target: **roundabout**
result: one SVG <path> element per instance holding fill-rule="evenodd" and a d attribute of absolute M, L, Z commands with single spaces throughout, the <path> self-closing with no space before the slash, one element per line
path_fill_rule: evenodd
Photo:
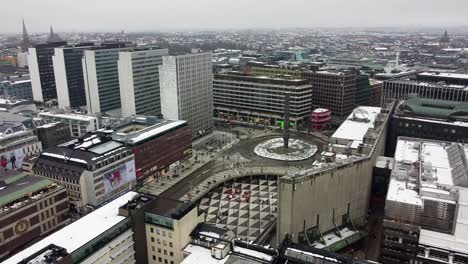
<path fill-rule="evenodd" d="M 299 161 L 307 159 L 311 157 L 316 153 L 318 149 L 317 145 L 298 139 L 290 139 L 288 148 L 284 148 L 284 142 L 283 138 L 273 138 L 260 143 L 254 148 L 254 153 L 259 156 L 265 158 L 282 161 Z"/>

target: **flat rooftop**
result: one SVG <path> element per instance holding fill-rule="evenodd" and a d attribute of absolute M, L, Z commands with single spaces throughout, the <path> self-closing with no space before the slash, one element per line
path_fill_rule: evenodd
<path fill-rule="evenodd" d="M 4 181 L 6 185 L 0 184 L 0 207 L 1 207 L 16 200 L 20 199 L 31 193 L 39 191 L 46 188 L 53 183 L 53 182 L 44 178 L 31 175 L 24 172 L 17 172 L 9 171 L 5 172 L 2 168 L 1 170 L 0 175 L 0 181 Z"/>
<path fill-rule="evenodd" d="M 80 219 L 55 232 L 29 247 L 20 252 L 3 262 L 3 264 L 15 264 L 41 250 L 51 244 L 59 246 L 67 250 L 70 254 L 82 246 L 86 244 L 113 226 L 124 220 L 127 217 L 119 216 L 119 208 L 139 194 L 135 192 L 128 192 Z"/>
<path fill-rule="evenodd" d="M 38 114 L 39 116 L 52 117 L 62 119 L 68 119 L 80 121 L 88 121 L 88 122 L 96 119 L 96 117 L 92 116 L 77 114 L 72 113 L 62 114 L 57 114 L 50 112 L 43 112 Z"/>
<path fill-rule="evenodd" d="M 265 84 L 291 86 L 310 85 L 309 81 L 302 79 L 294 79 L 274 78 L 266 76 L 259 76 L 240 74 L 236 75 L 232 73 L 228 74 L 215 74 L 213 81 L 222 80 L 242 82 L 249 82 Z"/>
<path fill-rule="evenodd" d="M 103 132 L 99 132 L 79 139 L 75 139 L 56 146 L 50 147 L 41 153 L 40 158 L 47 157 L 62 160 L 65 162 L 71 161 L 72 162 L 84 164 L 93 164 L 97 162 L 97 160 L 107 155 L 111 155 L 126 149 L 122 143 L 115 141 L 113 141 L 109 134 Z"/>
<path fill-rule="evenodd" d="M 353 110 L 353 112 L 348 117 L 335 132 L 332 136 L 332 138 L 341 139 L 352 141 L 362 141 L 368 130 L 375 127 L 375 121 L 377 116 L 381 111 L 381 107 L 370 107 L 362 106 Z"/>
<path fill-rule="evenodd" d="M 420 76 L 434 77 L 438 77 L 450 79 L 450 78 L 455 79 L 467 80 L 468 82 L 468 74 L 451 73 L 441 72 L 424 72 L 417 74 Z"/>
<path fill-rule="evenodd" d="M 409 204 L 421 206 L 423 199 L 442 200 L 449 203 L 455 203 L 456 199 L 451 191 L 455 186 L 464 187 L 468 187 L 467 165 L 468 145 L 451 142 L 436 141 L 414 138 L 400 137 L 397 143 L 395 155 L 395 164 L 390 182 L 387 196 L 387 200 Z"/>
<path fill-rule="evenodd" d="M 136 144 L 152 138 L 158 137 L 158 136 L 163 134 L 176 128 L 183 126 L 187 124 L 187 122 L 182 120 L 163 120 L 153 125 L 147 125 L 144 123 L 138 123 L 132 122 L 126 125 L 119 126 L 116 132 L 112 136 L 114 140 L 121 141 L 125 141 L 131 144 Z M 131 127 L 129 126 L 136 125 L 145 126 L 144 128 L 138 131 L 131 132 L 125 133 L 119 130 L 125 130 L 126 127 Z"/>
<path fill-rule="evenodd" d="M 152 204 L 152 206 L 146 210 L 146 212 L 161 216 L 162 216 L 178 220 L 191 210 L 194 206 L 194 203 L 190 202 L 185 202 L 173 199 L 166 198 L 162 197 L 158 197 Z"/>

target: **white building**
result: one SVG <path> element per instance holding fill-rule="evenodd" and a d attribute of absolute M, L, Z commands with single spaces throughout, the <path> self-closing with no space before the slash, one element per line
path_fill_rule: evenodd
<path fill-rule="evenodd" d="M 464 263 L 468 261 L 468 191 L 468 161 L 467 156 L 468 146 L 460 143 L 438 141 L 414 138 L 399 137 L 396 148 L 395 157 L 395 163 L 389 184 L 385 207 L 383 252 L 382 263 L 406 262 L 409 256 L 410 263 L 435 263 L 434 259 L 439 263 Z M 390 254 L 390 250 L 398 254 Z"/>
<path fill-rule="evenodd" d="M 109 203 L 74 222 L 25 249 L 3 262 L 5 264 L 16 264 L 25 259 L 38 260 L 38 262 L 27 262 L 30 263 L 43 263 L 44 254 L 40 254 L 36 256 L 32 256 L 52 244 L 65 249 L 67 253 L 71 255 L 73 263 L 106 263 L 110 264 L 125 263 L 136 263 L 133 235 L 130 218 L 125 216 L 119 215 L 119 208 L 124 205 L 130 200 L 137 196 L 137 192 L 128 192 Z"/>
<path fill-rule="evenodd" d="M 162 56 L 168 55 L 168 49 L 160 49 L 150 47 L 146 48 L 136 49 L 132 51 L 119 52 L 118 68 L 119 72 L 120 94 L 122 106 L 122 116 L 127 117 L 134 115 L 161 115 L 159 72 L 159 67 L 162 63 Z"/>
<path fill-rule="evenodd" d="M 213 125 L 213 85 L 212 62 L 211 53 L 199 53 L 197 54 L 192 54 L 176 56 L 168 56 L 163 58 L 163 65 L 159 66 L 160 74 L 161 98 L 161 108 L 163 116 L 167 119 L 186 120 L 191 127 L 194 137 L 198 136 L 212 129 Z"/>
<path fill-rule="evenodd" d="M 88 132 L 95 131 L 99 129 L 100 127 L 98 118 L 94 116 L 85 115 L 69 113 L 65 114 L 57 114 L 49 112 L 43 112 L 38 114 L 38 116 L 43 118 L 51 122 L 62 122 L 70 127 L 71 135 L 76 138 L 83 136 Z"/>
<path fill-rule="evenodd" d="M 28 53 L 24 52 L 18 52 L 17 55 L 17 64 L 19 68 L 26 68 L 24 67 L 28 66 Z"/>
<path fill-rule="evenodd" d="M 118 66 L 119 52 L 130 51 L 131 48 L 119 46 L 115 48 L 108 48 L 104 47 L 91 49 L 85 51 L 82 61 L 84 82 L 85 86 L 86 100 L 87 110 L 89 114 L 108 112 L 118 115 L 120 115 L 121 107 L 121 102 L 119 80 Z"/>

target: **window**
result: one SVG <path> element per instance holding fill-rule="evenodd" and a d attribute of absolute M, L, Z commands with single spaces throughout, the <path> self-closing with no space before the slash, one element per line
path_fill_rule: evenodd
<path fill-rule="evenodd" d="M 161 248 L 158 248 L 158 253 L 161 253 Z"/>
<path fill-rule="evenodd" d="M 174 255 L 172 251 L 170 253 L 171 258 L 172 257 L 174 256 Z"/>
<path fill-rule="evenodd" d="M 166 236 L 166 231 L 162 231 L 162 236 Z"/>
<path fill-rule="evenodd" d="M 156 260 L 156 256 L 154 255 L 152 255 L 152 259 L 155 260 Z"/>
<path fill-rule="evenodd" d="M 154 228 L 152 226 L 150 229 L 151 234 L 152 233 L 154 233 Z"/>
<path fill-rule="evenodd" d="M 171 238 L 172 238 L 172 232 L 168 232 L 168 237 Z"/>
<path fill-rule="evenodd" d="M 155 246 L 152 246 L 152 251 L 155 251 Z"/>
<path fill-rule="evenodd" d="M 161 239 L 157 238 L 157 244 L 160 244 L 160 240 Z"/>
<path fill-rule="evenodd" d="M 162 262 L 162 258 L 160 257 L 158 257 L 158 261 L 161 262 Z"/>
<path fill-rule="evenodd" d="M 151 237 L 151 242 L 155 243 L 154 242 L 154 237 Z M 159 239 L 158 238 L 158 240 L 159 240 Z"/>
<path fill-rule="evenodd" d="M 160 235 L 160 230 L 158 229 L 156 229 L 156 234 L 159 235 Z"/>
<path fill-rule="evenodd" d="M 164 250 L 164 255 L 167 255 L 167 250 Z"/>
<path fill-rule="evenodd" d="M 171 247 L 173 247 L 173 243 L 171 242 L 169 242 L 169 247 L 173 248 Z"/>

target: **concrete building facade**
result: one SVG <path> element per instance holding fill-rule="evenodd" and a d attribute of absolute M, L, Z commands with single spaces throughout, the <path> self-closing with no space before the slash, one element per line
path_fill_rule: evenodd
<path fill-rule="evenodd" d="M 384 81 L 383 92 L 383 102 L 387 102 L 393 100 L 405 100 L 412 96 L 431 99 L 448 100 L 462 102 L 468 102 L 468 91 L 467 86 L 455 84 L 447 84 L 424 82 L 412 80 L 390 80 Z"/>
<path fill-rule="evenodd" d="M 147 243 L 148 263 L 153 264 L 176 264 L 181 263 L 184 258 L 183 249 L 190 243 L 191 239 L 190 234 L 195 227 L 203 220 L 203 217 L 198 215 L 198 210 L 195 204 L 190 202 L 186 203 L 179 201 L 161 198 L 158 198 L 153 206 L 149 209 L 145 211 L 145 226 Z"/>
<path fill-rule="evenodd" d="M 127 263 L 125 264 L 141 263 L 145 262 L 136 262 L 135 257 L 135 252 L 138 248 L 134 244 L 134 233 L 132 229 L 132 225 L 131 218 L 127 215 L 119 213 L 119 208 L 139 195 L 135 192 L 127 192 L 121 196 L 52 234 L 19 252 L 3 262 L 7 264 L 45 263 L 50 262 L 51 258 L 55 261 L 54 263 L 67 264 L 79 263 L 88 264 L 101 263 L 116 264 Z M 46 254 L 51 253 L 51 248 L 60 249 L 54 254 Z M 54 259 L 53 256 L 59 256 Z"/>
<path fill-rule="evenodd" d="M 323 166 L 319 164 L 314 168 L 307 170 L 296 175 L 289 175 L 281 177 L 278 184 L 279 188 L 279 198 L 277 228 L 277 237 L 278 241 L 288 235 L 292 241 L 311 245 L 318 248 L 327 248 L 335 250 L 343 247 L 333 244 L 348 237 L 343 234 L 343 230 L 354 230 L 349 237 L 362 237 L 360 231 L 353 229 L 364 225 L 368 212 L 372 178 L 372 171 L 378 156 L 383 155 L 385 146 L 388 121 L 388 109 L 383 109 L 376 107 L 360 107 L 355 110 L 340 127 L 331 138 L 332 149 L 331 156 L 339 154 L 333 162 Z M 327 241 L 339 230 L 342 236 L 332 243 Z"/>
<path fill-rule="evenodd" d="M 254 123 L 271 126 L 275 126 L 284 121 L 284 114 L 285 94 L 290 94 L 290 118 L 293 128 L 299 128 L 308 123 L 308 118 L 311 112 L 312 98 L 312 85 L 305 80 L 289 80 L 273 78 L 256 77 L 240 75 L 215 75 L 213 85 L 214 116 L 219 119 L 250 123 Z"/>
<path fill-rule="evenodd" d="M 49 148 L 39 156 L 33 168 L 34 174 L 40 176 L 47 178 L 66 188 L 72 207 L 78 211 L 86 211 L 86 206 L 91 206 L 95 207 L 100 205 L 107 201 L 120 195 L 136 184 L 135 162 L 133 153 L 122 144 L 112 140 L 109 134 L 94 134 L 86 138 L 81 138 L 53 147 Z"/>
<path fill-rule="evenodd" d="M 22 99 L 30 101 L 34 100 L 33 99 L 31 81 L 29 75 L 25 75 L 21 76 L 8 76 L 7 78 L 0 82 L 0 96 L 9 98 Z"/>
<path fill-rule="evenodd" d="M 148 115 L 161 116 L 160 80 L 159 75 L 159 67 L 162 63 L 162 56 L 169 55 L 168 49 L 149 48 L 139 48 L 132 51 L 119 52 L 118 68 L 119 74 L 120 94 L 122 105 L 122 116 L 127 117 L 133 115 Z"/>
<path fill-rule="evenodd" d="M 12 251 L 34 239 L 51 232 L 68 222 L 68 201 L 65 189 L 46 179 L 30 175 L 23 172 L 5 172 L 1 171 L 0 175 L 2 179 L 0 194 L 0 259 L 4 258 Z"/>
<path fill-rule="evenodd" d="M 192 135 L 191 130 L 186 121 L 164 120 L 159 120 L 155 118 L 146 117 L 137 117 L 129 121 L 114 128 L 115 131 L 112 136 L 114 140 L 124 143 L 128 148 L 132 149 L 135 156 L 135 163 L 137 178 L 138 182 L 142 182 L 153 176 L 157 176 L 164 172 L 168 171 L 171 166 L 182 160 L 190 157 L 192 153 Z"/>
<path fill-rule="evenodd" d="M 161 110 L 164 118 L 168 119 L 185 120 L 190 126 L 194 137 L 200 136 L 213 128 L 213 87 L 212 60 L 210 52 L 184 55 L 163 57 L 163 65 L 160 66 Z"/>
<path fill-rule="evenodd" d="M 69 126 L 63 123 L 57 122 L 53 122 L 55 123 L 50 123 L 39 126 L 36 127 L 36 131 L 39 141 L 41 141 L 43 149 L 47 149 L 49 147 L 55 146 L 71 140 L 71 132 Z"/>
<path fill-rule="evenodd" d="M 60 122 L 67 125 L 70 130 L 72 138 L 78 138 L 83 136 L 90 132 L 98 130 L 100 126 L 98 118 L 94 116 L 75 114 L 69 113 L 63 114 L 47 112 L 42 112 L 37 115 L 50 123 Z"/>

